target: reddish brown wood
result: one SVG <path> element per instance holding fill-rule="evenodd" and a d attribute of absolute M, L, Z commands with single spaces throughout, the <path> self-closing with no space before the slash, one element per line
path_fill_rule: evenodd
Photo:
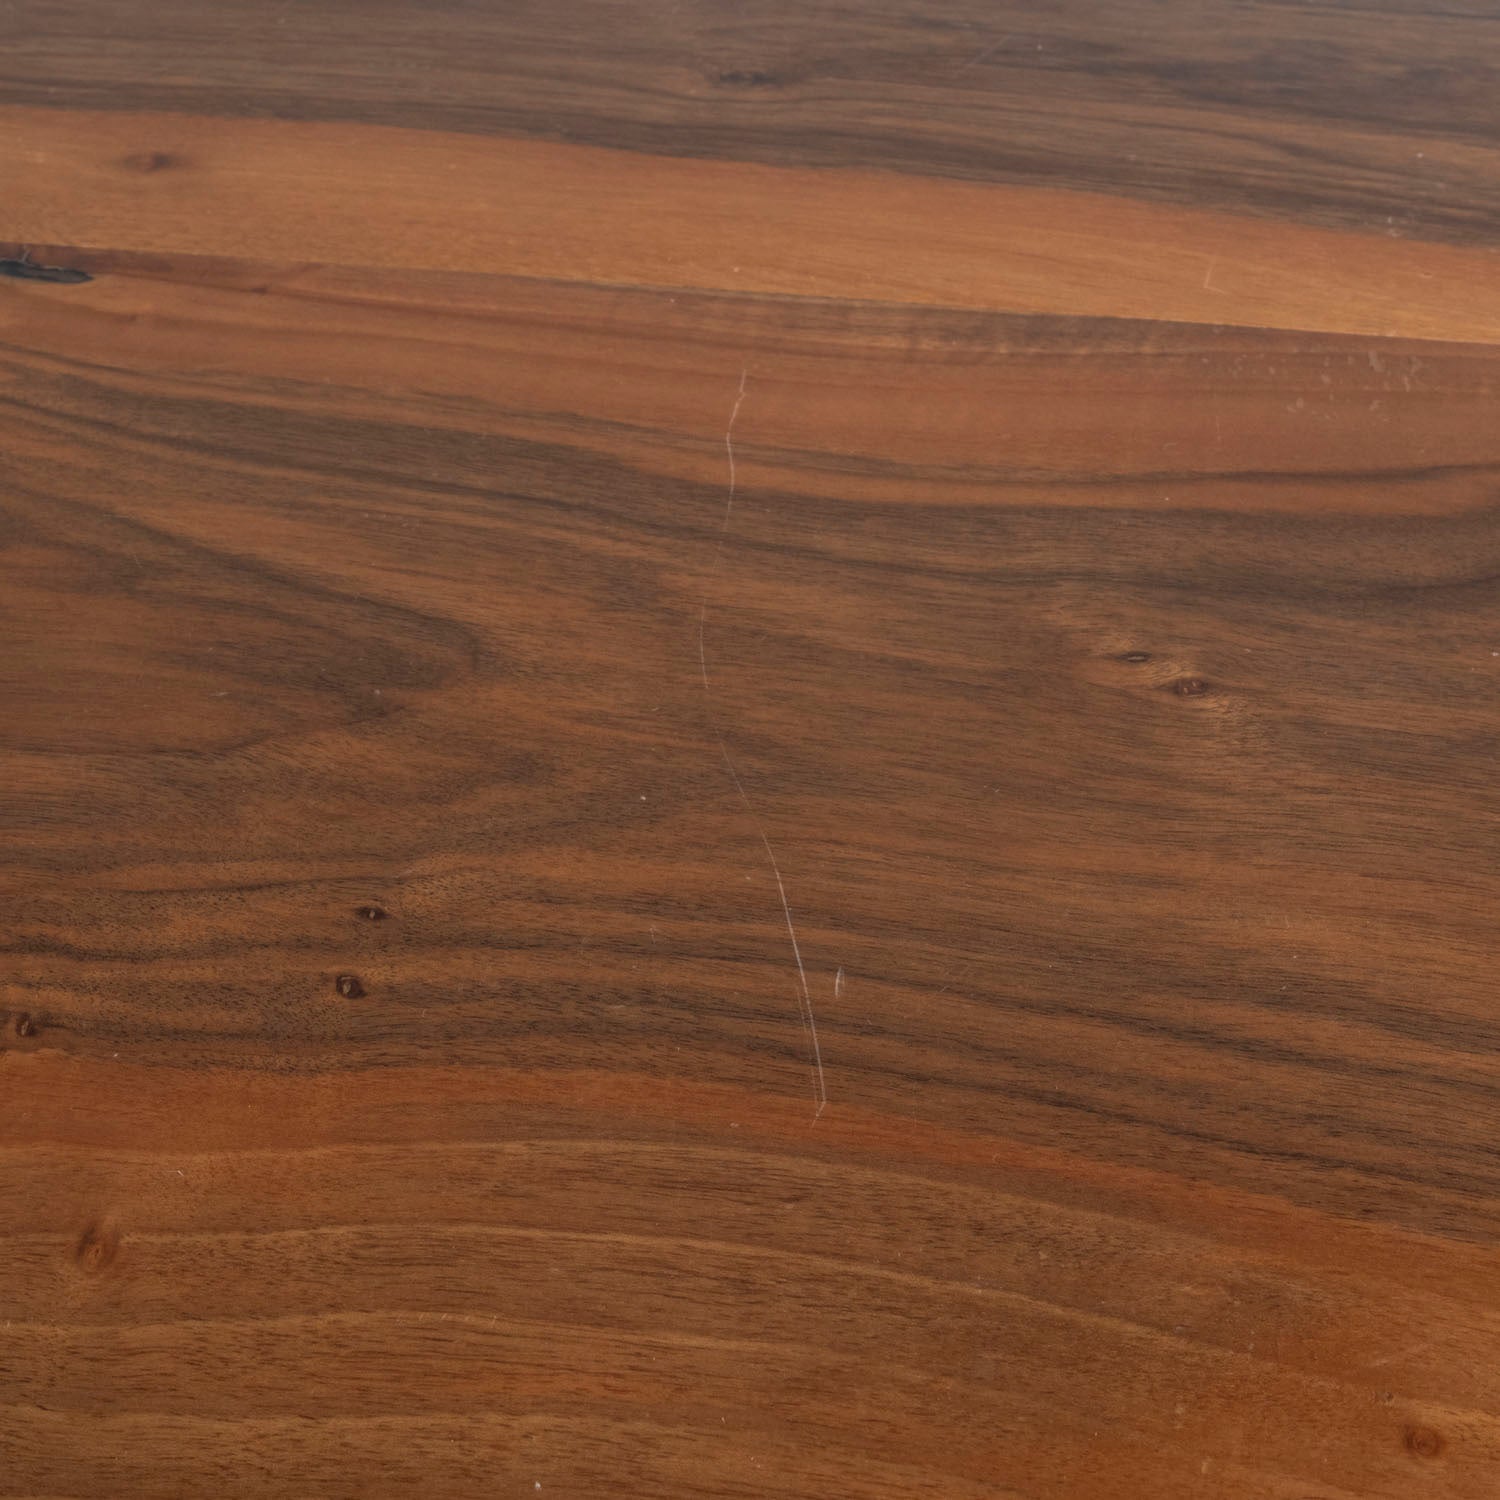
<path fill-rule="evenodd" d="M 1500 734 L 1500 314 L 1493 217 L 1495 117 L 1483 7 L 1347 6 L 1063 6 L 1046 22 L 970 8 L 566 7 L 551 26 L 523 7 L 121 8 L 85 1 L 8 13 L 0 237 L 0 1226 L 0 1496 L 942 1497 L 946 1500 L 1490 1500 L 1500 1473 L 1494 773 Z"/>

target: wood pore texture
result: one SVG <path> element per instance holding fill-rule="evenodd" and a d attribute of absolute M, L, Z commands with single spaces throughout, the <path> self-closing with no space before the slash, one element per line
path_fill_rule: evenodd
<path fill-rule="evenodd" d="M 544 1500 L 1493 1500 L 1500 1487 L 1500 10 L 1491 0 L 496 0 L 5 0 L 0 19 L 0 1497 L 533 1498 Z"/>

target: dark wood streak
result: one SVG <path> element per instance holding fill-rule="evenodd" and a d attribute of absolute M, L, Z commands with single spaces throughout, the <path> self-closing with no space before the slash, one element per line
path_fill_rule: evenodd
<path fill-rule="evenodd" d="M 87 282 L 93 279 L 91 275 L 82 269 L 38 264 L 27 258 L 0 258 L 0 275 L 16 279 L 40 281 L 56 284 L 78 284 Z"/>

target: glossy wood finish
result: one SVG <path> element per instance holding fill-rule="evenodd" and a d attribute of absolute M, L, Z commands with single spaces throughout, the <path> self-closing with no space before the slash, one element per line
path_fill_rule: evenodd
<path fill-rule="evenodd" d="M 1479 4 L 978 7 L 728 5 L 136 5 L 11 5 L 0 84 L 0 830 L 0 1234 L 0 1495 L 886 1497 L 1028 1500 L 1488 1500 L 1500 1487 L 1500 1096 L 1494 928 L 1500 727 L 1500 161 L 1493 16 Z"/>

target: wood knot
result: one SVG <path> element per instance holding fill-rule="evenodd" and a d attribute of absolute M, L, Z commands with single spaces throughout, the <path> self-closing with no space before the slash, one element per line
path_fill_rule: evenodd
<path fill-rule="evenodd" d="M 717 72 L 716 80 L 719 84 L 734 87 L 755 87 L 760 88 L 775 87 L 781 82 L 774 73 L 756 69 L 730 69 Z"/>
<path fill-rule="evenodd" d="M 365 921 L 376 922 L 387 920 L 389 915 L 385 909 L 377 904 L 368 904 L 357 907 L 354 914 L 358 918 Z"/>
<path fill-rule="evenodd" d="M 1444 1451 L 1445 1443 L 1441 1435 L 1432 1428 L 1421 1425 L 1407 1425 L 1403 1432 L 1403 1443 L 1406 1449 L 1415 1456 L 1426 1459 L 1436 1458 Z"/>
<path fill-rule="evenodd" d="M 345 998 L 352 999 L 363 997 L 366 993 L 364 986 L 356 975 L 349 973 L 343 973 L 336 976 L 335 985 L 338 994 Z"/>
<path fill-rule="evenodd" d="M 1210 685 L 1206 680 L 1198 677 L 1184 677 L 1176 680 L 1172 685 L 1173 692 L 1182 697 L 1191 697 L 1202 696 L 1208 692 Z"/>
<path fill-rule="evenodd" d="M 117 1231 L 105 1225 L 97 1224 L 86 1229 L 80 1237 L 75 1248 L 74 1257 L 80 1268 L 89 1273 L 100 1273 L 112 1263 L 118 1254 L 120 1238 Z"/>
<path fill-rule="evenodd" d="M 127 170 L 145 174 L 169 169 L 180 164 L 180 158 L 164 151 L 150 151 L 131 154 L 123 159 L 122 164 Z"/>

